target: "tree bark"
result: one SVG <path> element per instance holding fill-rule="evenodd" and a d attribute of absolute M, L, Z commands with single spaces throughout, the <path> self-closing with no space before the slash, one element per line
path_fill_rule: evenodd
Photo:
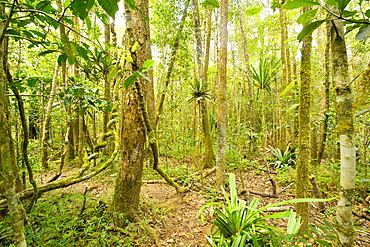
<path fill-rule="evenodd" d="M 115 224 L 120 227 L 124 225 L 125 220 L 134 221 L 136 217 L 139 203 L 142 181 L 142 177 L 144 153 L 144 147 L 146 135 L 145 126 L 142 117 L 142 113 L 139 104 L 140 96 L 135 87 L 132 86 L 123 92 L 122 103 L 122 116 L 123 116 L 121 128 L 121 148 L 122 146 L 120 168 L 116 181 L 112 204 L 112 208 L 115 215 Z M 136 11 L 132 12 L 126 5 L 125 8 L 126 32 L 127 45 L 131 53 L 132 60 L 131 67 L 132 71 L 135 71 L 142 66 L 145 61 L 151 58 L 150 45 L 149 24 L 147 19 L 148 15 L 148 10 L 149 0 L 136 0 L 136 6 L 143 12 Z M 137 50 L 131 49 L 137 41 Z"/>
<path fill-rule="evenodd" d="M 218 188 L 225 183 L 226 157 L 227 137 L 226 139 L 227 117 L 227 104 L 226 99 L 227 77 L 227 49 L 228 31 L 227 27 L 228 21 L 228 0 L 221 0 L 220 11 L 221 15 L 220 26 L 220 47 L 219 51 L 218 72 L 218 76 L 219 78 L 217 88 L 217 110 L 216 114 L 217 120 L 217 146 L 216 167 L 217 165 L 216 174 L 216 181 Z"/>
<path fill-rule="evenodd" d="M 318 151 L 317 160 L 317 164 L 320 164 L 324 154 L 326 138 L 327 138 L 328 122 L 329 118 L 330 98 L 330 47 L 331 43 L 330 38 L 330 25 L 331 24 L 327 23 L 326 30 L 327 41 L 325 49 L 325 62 L 324 67 L 325 73 L 324 78 L 325 76 L 324 87 L 324 95 L 325 104 L 324 108 L 325 114 L 322 124 L 321 128 L 321 132 L 320 143 Z"/>
<path fill-rule="evenodd" d="M 346 48 L 346 44 L 344 38 L 344 29 L 342 20 L 336 20 L 332 22 L 331 33 L 332 62 L 333 66 L 333 80 L 336 90 L 336 105 L 337 131 L 339 136 L 341 164 L 340 171 L 340 187 L 336 215 L 337 225 L 336 225 L 339 242 L 338 246 L 354 246 L 354 234 L 355 232 L 353 224 L 352 210 L 354 201 L 356 171 L 356 150 L 354 142 L 354 126 L 353 119 L 354 111 L 350 85 L 350 81 L 348 69 L 348 60 Z"/>
<path fill-rule="evenodd" d="M 16 188 L 17 180 L 20 181 L 18 168 L 16 164 L 16 160 L 13 139 L 11 133 L 11 128 L 9 116 L 8 105 L 9 103 L 6 96 L 6 76 L 5 69 L 7 65 L 7 50 L 8 46 L 6 37 L 0 41 L 0 166 L 3 170 L 0 170 L 0 177 L 5 191 L 11 224 L 13 231 L 13 237 L 16 247 L 22 247 L 27 246 L 24 233 L 24 227 L 22 213 L 22 207 L 18 202 L 18 198 L 16 192 Z M 0 32 L 6 32 L 6 28 L 4 22 L 0 22 Z M 2 5 L 0 12 L 4 14 Z"/>
<path fill-rule="evenodd" d="M 307 198 L 308 182 L 308 171 L 311 159 L 310 148 L 310 126 L 311 118 L 310 120 L 311 82 L 312 73 L 311 68 L 311 58 L 312 38 L 312 34 L 303 39 L 303 42 L 301 52 L 302 55 L 301 60 L 301 79 L 300 84 L 299 111 L 298 120 L 299 118 L 298 149 L 297 171 L 296 184 L 296 198 Z M 302 225 L 300 229 L 301 232 L 308 232 L 308 218 L 309 212 L 308 203 L 296 203 L 296 209 L 297 213 L 302 219 Z M 305 6 L 304 11 L 306 12 L 311 9 Z"/>

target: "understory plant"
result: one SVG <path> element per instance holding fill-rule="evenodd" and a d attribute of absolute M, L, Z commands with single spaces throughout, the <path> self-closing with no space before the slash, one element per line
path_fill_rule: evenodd
<path fill-rule="evenodd" d="M 230 195 L 222 188 L 226 204 L 227 205 L 223 205 L 218 202 L 212 202 L 207 204 L 201 208 L 200 213 L 206 208 L 212 206 L 216 206 L 213 216 L 215 217 L 210 234 L 207 239 L 211 246 L 231 246 L 235 247 L 240 246 L 282 246 L 283 243 L 287 243 L 291 241 L 299 230 L 301 224 L 300 217 L 296 213 L 291 210 L 272 214 L 268 214 L 263 211 L 268 208 L 282 205 L 282 203 L 273 204 L 264 207 L 258 208 L 260 201 L 254 198 L 248 206 L 244 200 L 240 200 L 237 196 L 237 192 L 234 174 L 230 174 L 229 179 Z M 283 218 L 288 219 L 287 228 L 285 232 L 281 229 L 268 224 L 268 219 L 276 219 Z"/>
<path fill-rule="evenodd" d="M 279 169 L 284 168 L 288 166 L 294 166 L 296 162 L 295 161 L 295 151 L 297 147 L 290 147 L 290 145 L 287 145 L 285 151 L 283 152 L 279 149 L 281 148 L 276 148 L 270 147 L 270 150 L 276 159 L 274 162 L 270 163 L 270 165 L 273 165 L 276 166 L 274 167 Z"/>
<path fill-rule="evenodd" d="M 274 247 L 289 246 L 298 246 L 294 244 L 297 240 L 296 235 L 301 225 L 301 220 L 299 216 L 290 209 L 286 211 L 271 214 L 266 212 L 267 209 L 287 204 L 303 202 L 322 202 L 331 200 L 333 199 L 323 199 L 307 198 L 288 200 L 272 204 L 259 208 L 260 199 L 254 198 L 248 205 L 245 201 L 238 198 L 235 179 L 235 175 L 231 173 L 229 176 L 229 183 L 230 193 L 228 193 L 222 188 L 226 204 L 218 202 L 211 202 L 203 206 L 197 215 L 201 215 L 205 208 L 212 208 L 214 220 L 210 234 L 207 239 L 211 246 L 216 247 L 246 247 L 251 246 L 255 247 L 268 246 Z M 287 219 L 287 225 L 285 230 L 273 226 L 268 223 L 275 219 Z"/>

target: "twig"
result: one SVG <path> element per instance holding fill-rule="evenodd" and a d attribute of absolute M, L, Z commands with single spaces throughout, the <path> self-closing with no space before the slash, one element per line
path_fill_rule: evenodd
<path fill-rule="evenodd" d="M 284 188 L 279 192 L 276 194 L 278 195 L 285 191 L 296 183 L 293 182 L 289 184 L 289 185 Z"/>

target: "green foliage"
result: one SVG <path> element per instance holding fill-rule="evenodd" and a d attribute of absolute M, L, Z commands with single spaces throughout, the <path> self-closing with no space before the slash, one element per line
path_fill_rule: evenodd
<path fill-rule="evenodd" d="M 90 197 L 77 194 L 71 194 L 59 193 L 45 198 L 40 198 L 31 214 L 29 214 L 30 225 L 26 227 L 26 238 L 29 246 L 75 246 L 76 242 L 80 246 L 132 246 L 132 243 L 141 245 L 145 245 L 147 238 L 144 233 L 139 224 L 131 224 L 126 228 L 122 230 L 124 234 L 112 231 L 111 225 L 113 224 L 111 215 L 107 211 L 107 206 L 102 202 L 94 199 Z M 0 246 L 9 246 L 12 234 L 8 221 L 0 221 Z M 82 211 L 82 209 L 85 202 L 85 207 Z"/>
<path fill-rule="evenodd" d="M 313 31 L 317 29 L 322 23 L 329 21 L 329 19 L 323 19 L 325 20 L 321 20 L 313 22 L 305 26 L 299 34 L 298 33 L 297 39 L 300 41 L 302 41 L 304 38 L 305 37 L 313 33 Z"/>
<path fill-rule="evenodd" d="M 258 89 L 259 90 L 265 90 L 270 93 L 271 93 L 271 84 L 276 74 L 277 74 L 280 63 L 280 60 L 272 59 L 270 59 L 266 57 L 260 57 L 259 63 L 257 67 L 255 68 L 254 66 L 250 66 L 252 74 L 252 76 L 255 81 L 255 85 Z"/>
<path fill-rule="evenodd" d="M 298 238 L 302 243 L 306 245 L 308 244 L 307 239 L 309 239 L 313 240 L 316 244 L 320 246 L 329 247 L 334 246 L 337 239 L 337 235 L 335 229 L 331 223 L 325 220 L 323 224 L 310 225 L 309 228 L 311 232 L 312 233 L 305 233 L 303 234 L 304 238 L 298 237 Z"/>
<path fill-rule="evenodd" d="M 280 149 L 281 148 L 274 148 L 270 146 L 270 150 L 277 160 L 271 163 L 269 164 L 275 166 L 275 168 L 281 169 L 279 168 L 284 168 L 288 166 L 294 166 L 296 162 L 295 161 L 295 149 L 296 151 L 297 147 L 290 147 L 290 145 L 287 145 L 285 151 L 282 153 Z"/>
<path fill-rule="evenodd" d="M 207 239 L 212 246 L 282 246 L 282 243 L 287 243 L 292 240 L 292 239 L 298 231 L 300 226 L 300 219 L 293 211 L 288 211 L 272 214 L 267 214 L 262 211 L 267 209 L 267 208 L 292 202 L 284 202 L 267 206 L 262 208 L 258 208 L 259 204 L 259 200 L 254 198 L 248 206 L 245 201 L 238 199 L 234 173 L 230 174 L 229 181 L 230 195 L 222 188 L 226 204 L 225 206 L 216 202 L 212 202 L 207 204 L 201 208 L 200 213 L 206 208 L 212 206 L 217 206 L 214 210 L 214 214 L 215 218 L 211 232 L 211 235 Z M 288 219 L 288 223 L 286 233 L 281 229 L 268 225 L 266 220 L 282 218 Z"/>
<path fill-rule="evenodd" d="M 189 82 L 189 84 L 191 87 L 191 96 L 188 100 L 189 102 L 193 102 L 195 100 L 199 101 L 200 100 L 206 100 L 210 101 L 211 97 L 210 92 L 211 90 L 208 88 L 210 84 L 206 83 L 201 84 L 199 80 L 195 79 L 194 83 Z"/>
<path fill-rule="evenodd" d="M 201 2 L 201 5 L 204 7 L 210 6 L 215 8 L 219 8 L 220 6 L 219 2 L 216 0 L 203 0 L 205 1 Z"/>

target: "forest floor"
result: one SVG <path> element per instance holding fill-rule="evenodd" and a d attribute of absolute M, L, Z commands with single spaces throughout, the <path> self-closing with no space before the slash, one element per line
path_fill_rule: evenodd
<path fill-rule="evenodd" d="M 203 246 L 207 246 L 206 236 L 209 235 L 212 222 L 212 215 L 206 210 L 206 219 L 203 223 L 198 215 L 199 209 L 211 200 L 222 201 L 222 195 L 216 192 L 213 185 L 214 174 L 212 174 L 205 179 L 203 185 L 195 183 L 190 187 L 190 191 L 185 193 L 176 193 L 175 189 L 168 185 L 157 180 L 149 180 L 143 183 L 141 194 L 141 217 L 158 238 L 161 246 L 185 246 L 190 247 Z M 248 191 L 239 197 L 248 201 L 253 197 L 261 199 L 261 206 L 277 202 L 294 198 L 294 188 L 288 180 L 282 185 L 277 184 L 277 193 L 279 193 L 277 198 L 272 198 L 265 195 L 271 194 L 272 188 L 270 179 L 278 175 L 270 175 L 262 169 L 254 170 L 240 172 L 236 170 L 237 182 L 237 186 L 239 190 Z M 73 193 L 83 193 L 87 190 L 89 195 L 108 204 L 111 200 L 113 193 L 115 174 L 109 175 L 106 174 L 82 183 L 71 186 L 63 190 Z M 355 210 L 359 214 L 355 217 L 356 227 L 358 231 L 356 240 L 357 246 L 363 247 L 370 246 L 370 238 L 369 205 L 360 204 L 356 200 Z M 329 221 L 333 221 L 335 210 L 335 200 L 325 203 L 325 212 L 319 210 L 319 206 L 311 202 L 310 207 L 311 214 L 310 219 L 310 223 L 314 225 L 323 224 L 324 218 Z M 159 246 L 154 243 L 153 238 L 148 238 L 144 243 L 133 239 L 132 246 Z M 278 226 L 283 228 L 282 222 L 278 222 Z M 326 236 L 319 236 L 312 234 L 317 238 Z M 257 195 L 252 192 L 256 192 L 263 195 Z M 318 246 L 314 244 L 305 246 Z M 190 178 L 193 182 L 197 179 Z M 294 209 L 294 204 L 289 206 Z"/>

